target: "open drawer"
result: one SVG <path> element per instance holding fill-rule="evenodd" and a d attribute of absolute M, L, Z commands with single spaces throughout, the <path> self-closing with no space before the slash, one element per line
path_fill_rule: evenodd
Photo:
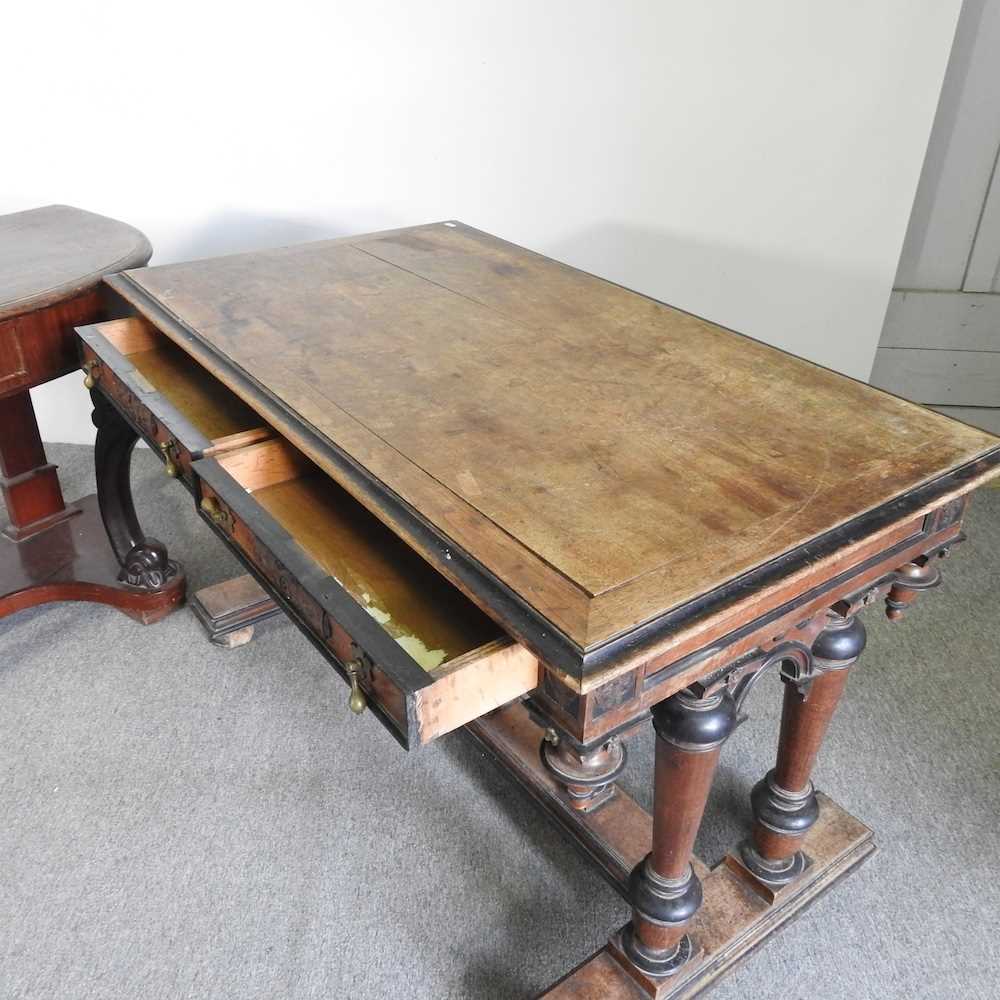
<path fill-rule="evenodd" d="M 422 745 L 534 689 L 540 680 L 537 658 L 507 637 L 500 628 L 364 507 L 284 439 L 276 438 L 194 462 L 193 470 L 200 489 L 200 511 L 352 686 L 352 704 L 360 709 L 359 694 L 407 749 Z"/>
<path fill-rule="evenodd" d="M 168 473 L 183 480 L 193 490 L 191 464 L 196 458 L 213 455 L 271 437 L 273 432 L 264 425 L 259 415 L 149 322 L 141 318 L 134 317 L 77 328 L 82 345 L 82 366 L 88 376 L 88 385 L 99 384 L 103 392 L 163 459 Z"/>

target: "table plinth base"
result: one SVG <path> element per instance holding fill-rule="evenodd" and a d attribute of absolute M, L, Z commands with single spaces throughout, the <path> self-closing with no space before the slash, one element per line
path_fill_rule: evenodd
<path fill-rule="evenodd" d="M 120 582 L 117 577 L 121 569 L 110 547 L 95 497 L 91 495 L 69 506 L 78 511 L 19 541 L 0 534 L 0 618 L 39 604 L 60 601 L 92 601 L 115 607 L 142 624 L 150 624 L 163 618 L 183 602 L 186 580 L 180 571 L 159 590 L 150 590 Z"/>
<path fill-rule="evenodd" d="M 626 959 L 620 949 L 620 930 L 603 948 L 542 995 L 550 1000 L 685 1000 L 700 994 L 876 850 L 872 832 L 821 792 L 817 793 L 821 814 L 802 845 L 811 863 L 796 881 L 778 889 L 760 884 L 741 862 L 738 846 L 712 870 L 697 859 L 692 864 L 702 883 L 704 900 L 688 931 L 696 947 L 693 957 L 672 976 L 656 980 L 645 976 Z M 564 793 L 539 762 L 538 746 L 543 733 L 520 704 L 511 705 L 466 727 L 545 807 L 574 838 L 624 896 L 629 871 L 651 848 L 652 818 L 620 788 L 605 805 L 587 814 L 571 808 Z"/>
<path fill-rule="evenodd" d="M 256 625 L 281 614 L 281 609 L 248 573 L 196 591 L 189 603 L 192 611 L 205 629 L 211 642 L 225 648 L 235 648 L 246 644 L 252 639 Z"/>

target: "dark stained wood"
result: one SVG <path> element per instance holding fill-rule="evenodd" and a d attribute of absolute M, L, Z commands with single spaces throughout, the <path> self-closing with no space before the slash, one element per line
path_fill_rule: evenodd
<path fill-rule="evenodd" d="M 73 331 L 76 325 L 92 321 L 103 314 L 103 294 L 96 288 L 84 292 L 69 300 L 51 305 L 33 313 L 25 313 L 0 321 L 0 396 L 18 392 L 67 374 L 78 366 L 78 353 Z"/>
<path fill-rule="evenodd" d="M 637 996 L 662 1000 L 690 1000 L 707 992 L 715 982 L 761 943 L 808 907 L 821 894 L 864 862 L 875 850 L 873 832 L 820 792 L 821 818 L 811 830 L 803 847 L 815 861 L 805 877 L 771 903 L 756 893 L 725 860 L 703 877 L 704 903 L 692 923 L 691 932 L 700 944 L 701 953 L 678 974 L 655 983 L 636 975 L 621 954 L 619 936 L 542 995 L 548 1000 L 590 1000 L 599 996 L 608 1000 L 636 1000 Z"/>
<path fill-rule="evenodd" d="M 468 724 L 465 730 L 488 750 L 574 839 L 616 889 L 627 898 L 629 877 L 632 870 L 649 852 L 652 839 L 652 818 L 619 786 L 611 785 L 612 793 L 602 805 L 592 811 L 582 811 L 573 807 L 560 784 L 541 763 L 539 748 L 545 731 L 531 717 L 523 704 L 514 703 Z"/>
<path fill-rule="evenodd" d="M 812 553 L 812 558 L 794 572 L 776 575 L 764 585 L 747 583 L 691 619 L 682 617 L 647 642 L 638 641 L 621 652 L 601 673 L 577 683 L 580 691 L 587 691 L 621 674 L 638 669 L 657 687 L 652 700 L 656 702 L 690 684 L 711 662 L 699 660 L 697 668 L 672 678 L 668 686 L 663 683 L 669 674 L 676 673 L 676 664 L 705 649 L 721 647 L 715 657 L 718 664 L 733 657 L 732 641 L 748 623 L 769 621 L 772 626 L 784 620 L 789 612 L 800 615 L 807 597 L 810 611 L 831 605 L 829 592 L 850 579 L 850 586 L 857 588 L 898 564 L 898 551 L 924 552 L 930 540 L 924 526 L 925 517 L 906 517 L 855 541 L 845 542 L 825 554 Z M 952 536 L 958 529 L 949 525 Z"/>
<path fill-rule="evenodd" d="M 0 618 L 39 604 L 60 601 L 84 601 L 102 603 L 116 608 L 141 624 L 150 624 L 160 620 L 183 603 L 186 579 L 178 573 L 160 592 L 130 586 L 118 580 L 121 567 L 109 547 L 95 496 L 91 494 L 74 504 L 76 514 L 18 543 L 0 535 Z"/>
<path fill-rule="evenodd" d="M 236 481 L 213 459 L 194 463 L 201 481 L 202 512 L 274 599 L 339 671 L 346 673 L 347 663 L 358 662 L 358 680 L 371 708 L 405 747 L 414 749 L 533 690 L 538 684 L 539 666 L 535 657 L 503 636 L 439 663 L 420 662 L 410 653 L 418 651 L 400 642 L 373 616 L 363 600 L 357 600 L 302 546 Z M 450 627 L 461 630 L 461 621 Z"/>
<path fill-rule="evenodd" d="M 633 904 L 633 922 L 611 942 L 594 975 L 567 979 L 593 995 L 595 982 L 657 997 L 692 996 L 872 851 L 870 832 L 826 800 L 814 826 L 794 843 L 809 851 L 809 864 L 766 892 L 735 855 L 710 873 L 691 853 L 721 745 L 735 721 L 740 691 L 797 650 L 804 672 L 819 632 L 884 596 L 933 585 L 936 558 L 961 538 L 962 496 L 998 471 L 998 440 L 692 317 L 454 223 L 114 276 L 108 283 L 140 316 L 79 332 L 98 396 L 155 445 L 166 444 L 205 519 L 351 687 L 351 707 L 369 705 L 406 748 L 417 747 L 465 724 L 566 827 Z M 605 748 L 651 710 L 658 730 L 653 819 L 606 781 L 621 759 Z M 807 780 L 835 685 L 792 672 L 789 683 L 814 683 L 813 715 L 789 716 L 778 767 L 788 781 Z M 559 732 L 559 749 L 539 753 L 540 729 L 515 700 L 525 697 Z M 674 977 L 656 982 L 649 975 L 681 961 Z M 592 775 L 603 790 L 579 800 Z"/>
<path fill-rule="evenodd" d="M 273 436 L 270 430 L 262 426 L 256 413 L 170 340 L 150 326 L 133 317 L 95 325 L 88 332 L 99 343 L 106 340 L 122 358 L 121 370 L 132 373 L 145 391 L 157 390 L 164 394 L 189 423 L 214 443 L 203 450 L 205 454 L 216 454 Z M 103 377 L 104 364 L 94 355 L 99 364 L 91 372 L 95 379 Z"/>
<path fill-rule="evenodd" d="M 923 592 L 937 587 L 941 581 L 940 573 L 933 561 L 929 561 L 921 558 L 900 568 L 892 587 L 886 597 L 886 615 L 892 621 L 899 621 L 904 615 L 907 609 Z"/>
<path fill-rule="evenodd" d="M 632 920 L 623 933 L 622 946 L 641 982 L 650 974 L 663 975 L 666 963 L 674 976 L 694 960 L 701 945 L 687 935 L 692 921 L 701 905 L 701 890 L 697 873 L 693 870 L 694 847 L 722 747 L 735 726 L 737 711 L 730 692 L 713 693 L 702 699 L 687 691 L 654 707 L 653 716 L 656 734 L 652 843 L 651 852 L 631 880 Z"/>
<path fill-rule="evenodd" d="M 812 772 L 824 738 L 847 683 L 850 669 L 829 670 L 811 682 L 807 699 L 792 685 L 785 685 L 784 699 L 774 780 L 782 789 L 798 794 L 808 789 Z M 753 837 L 756 849 L 768 861 L 774 862 L 790 858 L 801 846 L 804 837 L 778 833 L 758 822 L 754 824 Z"/>
<path fill-rule="evenodd" d="M 29 393 L 25 391 L 0 398 L 0 485 L 10 519 L 7 533 L 15 540 L 32 533 L 32 529 L 62 514 L 65 507 L 55 467 L 47 462 L 38 429 Z"/>
<path fill-rule="evenodd" d="M 604 948 L 574 969 L 542 995 L 550 1000 L 645 1000 L 648 996 L 610 953 L 608 949 Z"/>
<path fill-rule="evenodd" d="M 806 788 L 827 730 L 845 689 L 850 671 L 845 669 L 827 671 L 812 681 L 806 699 L 791 685 L 786 685 L 775 774 L 775 779 L 780 786 L 792 792 L 799 792 Z"/>
<path fill-rule="evenodd" d="M 114 283 L 141 308 L 151 299 L 179 321 L 187 335 L 235 364 L 288 408 L 290 423 L 303 420 L 419 512 L 440 534 L 489 570 L 584 649 L 679 605 L 998 446 L 992 437 L 686 314 L 458 224 L 437 224 L 389 234 L 150 269 Z M 309 455 L 336 478 L 342 471 L 318 449 Z"/>
<path fill-rule="evenodd" d="M 852 595 L 865 593 L 878 584 L 888 589 L 897 569 L 911 560 L 947 548 L 962 538 L 961 525 L 954 521 L 925 534 L 918 520 L 863 546 L 845 551 L 838 559 L 819 565 L 780 591 L 744 601 L 738 613 L 708 619 L 680 632 L 668 652 L 650 662 L 625 656 L 602 685 L 586 685 L 582 693 L 572 677 L 548 669 L 542 687 L 533 696 L 535 703 L 561 727 L 582 744 L 590 745 L 629 725 L 643 711 L 744 655 L 773 644 L 775 637 L 787 634 L 794 626 Z"/>
<path fill-rule="evenodd" d="M 201 455 L 219 455 L 273 437 L 273 431 L 260 425 L 259 417 L 201 367 L 157 331 L 132 318 L 79 327 L 82 366 L 88 372 L 88 382 L 102 387 L 102 397 L 108 399 L 163 460 L 166 473 L 193 489 L 191 463 Z"/>
<path fill-rule="evenodd" d="M 684 875 L 692 858 L 694 845 L 721 750 L 720 748 L 700 753 L 687 753 L 658 738 L 656 746 L 652 854 L 652 864 L 657 873 L 666 878 L 677 879 Z"/>
<path fill-rule="evenodd" d="M 160 588 L 145 588 L 118 581 L 123 569 L 109 545 L 93 496 L 66 507 L 54 467 L 46 461 L 28 389 L 71 371 L 77 366 L 78 348 L 73 326 L 102 319 L 106 308 L 101 278 L 115 269 L 138 267 L 147 261 L 152 250 L 142 233 L 113 220 L 62 205 L 0 216 L 0 483 L 11 523 L 0 543 L 0 617 L 49 601 L 88 600 L 113 605 L 140 622 L 149 623 L 162 617 L 184 600 L 184 577 L 171 563 L 173 576 Z M 162 552 L 157 548 L 142 566 L 133 562 L 132 572 L 150 580 Z"/>
<path fill-rule="evenodd" d="M 543 762 L 549 771 L 564 788 L 570 806 L 579 811 L 589 812 L 602 807 L 614 794 L 614 780 L 626 765 L 626 752 L 616 737 L 589 750 L 581 750 L 551 728 L 540 748 Z"/>
<path fill-rule="evenodd" d="M 202 515 L 244 563 L 264 589 L 342 675 L 354 674 L 361 695 L 394 736 L 407 748 L 419 747 L 533 690 L 539 684 L 539 662 L 531 653 L 502 635 L 495 625 L 392 535 L 331 480 L 316 481 L 316 470 L 284 442 L 272 439 L 193 463 Z M 440 648 L 427 647 L 428 640 L 443 642 Z"/>
<path fill-rule="evenodd" d="M 254 634 L 256 626 L 269 619 L 280 616 L 281 610 L 253 578 L 246 574 L 200 589 L 190 598 L 189 606 L 206 630 L 212 643 L 229 648 L 234 648 L 250 641 Z"/>

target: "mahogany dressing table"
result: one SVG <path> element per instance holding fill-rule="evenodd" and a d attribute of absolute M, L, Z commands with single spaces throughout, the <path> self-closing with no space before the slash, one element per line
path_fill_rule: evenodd
<path fill-rule="evenodd" d="M 184 594 L 184 575 L 166 561 L 163 548 L 151 538 L 141 551 L 127 544 L 117 555 L 110 549 L 94 495 L 66 505 L 55 468 L 46 458 L 28 390 L 79 368 L 76 326 L 109 318 L 101 277 L 117 270 L 140 267 L 150 258 L 151 248 L 143 233 L 123 223 L 72 207 L 55 205 L 0 217 L 0 483 L 10 522 L 0 534 L 0 617 L 49 601 L 80 600 L 104 602 L 143 622 L 157 621 L 180 603 Z"/>
<path fill-rule="evenodd" d="M 78 329 L 98 430 L 97 460 L 105 518 L 119 554 L 136 533 L 123 471 L 135 435 L 142 435 L 193 497 L 200 514 L 349 685 L 351 709 L 372 711 L 402 746 L 412 750 L 464 725 L 524 785 L 632 903 L 632 918 L 608 944 L 545 994 L 554 998 L 693 997 L 874 851 L 871 830 L 813 787 L 811 774 L 825 731 L 866 640 L 860 611 L 884 601 L 893 620 L 941 579 L 939 563 L 960 541 L 967 494 L 999 471 L 1000 439 L 458 223 L 444 223 L 231 257 L 131 271 L 106 279 L 117 320 Z M 754 786 L 747 809 L 747 838 L 711 871 L 691 853 L 712 778 L 727 738 L 743 720 L 751 688 L 769 672 L 786 682 L 775 767 Z M 626 765 L 625 734 L 651 724 L 657 735 L 652 817 L 614 783 Z"/>

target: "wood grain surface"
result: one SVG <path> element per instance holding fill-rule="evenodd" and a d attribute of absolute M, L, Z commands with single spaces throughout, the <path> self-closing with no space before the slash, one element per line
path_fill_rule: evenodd
<path fill-rule="evenodd" d="M 197 341 L 223 356 L 411 507 L 585 650 L 680 605 L 1000 445 L 996 438 L 688 314 L 459 224 L 439 223 L 406 230 L 130 272 L 126 279 L 174 316 Z M 318 448 L 309 456 L 334 476 L 338 472 Z"/>
<path fill-rule="evenodd" d="M 149 259 L 152 250 L 145 236 L 130 226 L 112 219 L 64 205 L 53 205 L 0 216 L 0 320 L 55 304 L 98 284 L 103 275 L 141 266 Z"/>
<path fill-rule="evenodd" d="M 256 489 L 253 497 L 425 669 L 434 668 L 500 637 L 498 627 L 349 495 L 315 468 L 312 473 Z"/>
<path fill-rule="evenodd" d="M 257 428 L 260 423 L 258 415 L 237 396 L 227 391 L 201 366 L 197 364 L 182 350 L 165 338 L 154 349 L 137 351 L 128 355 L 128 359 L 153 387 L 161 391 L 181 413 L 208 438 L 215 439 L 226 437 Z"/>

